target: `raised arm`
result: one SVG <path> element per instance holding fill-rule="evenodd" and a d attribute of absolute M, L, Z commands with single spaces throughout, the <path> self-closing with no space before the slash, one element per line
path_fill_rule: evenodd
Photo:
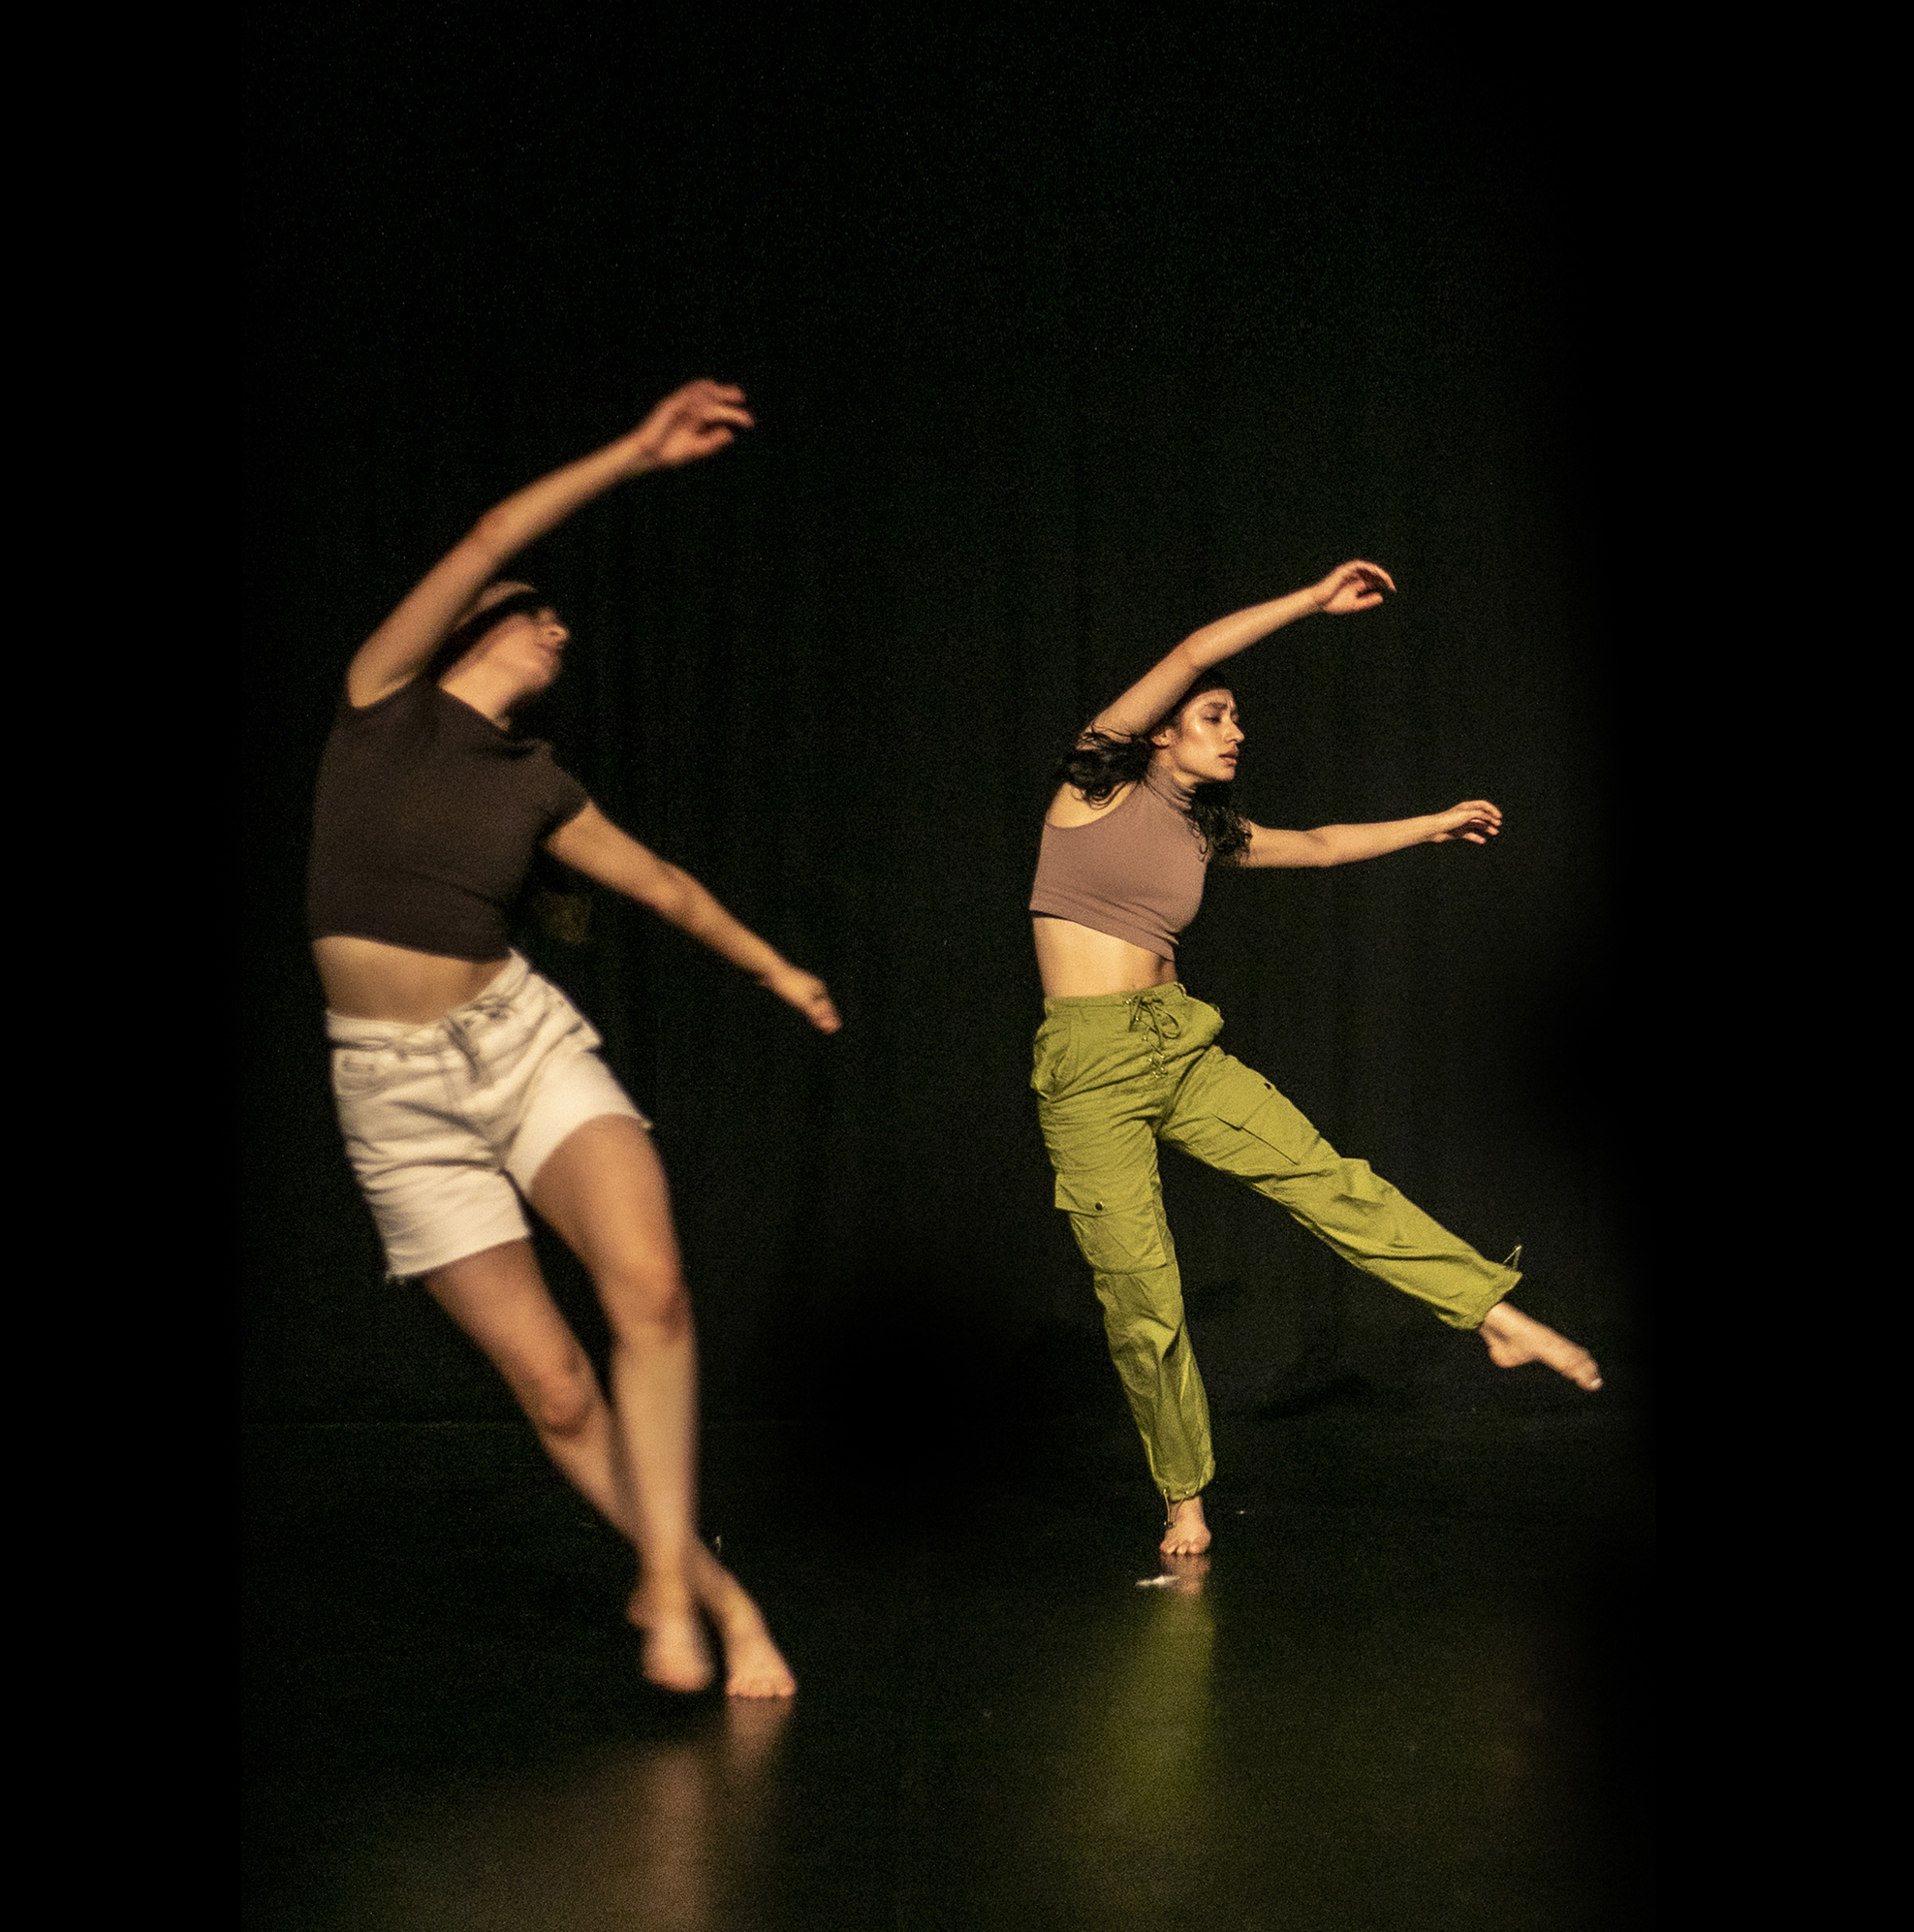
<path fill-rule="evenodd" d="M 722 450 L 752 423 L 741 388 L 698 380 L 663 399 L 634 431 L 599 450 L 540 479 L 489 509 L 466 537 L 434 566 L 357 652 L 347 672 L 347 692 L 354 706 L 368 706 L 417 677 L 477 596 L 510 558 L 615 484 L 655 469 L 679 467 Z"/>
<path fill-rule="evenodd" d="M 1471 801 L 1443 812 L 1396 821 L 1362 824 L 1331 824 L 1308 830 L 1274 829 L 1251 823 L 1249 847 L 1239 862 L 1244 865 L 1266 867 L 1318 867 L 1339 865 L 1388 853 L 1418 844 L 1462 840 L 1480 845 L 1499 832 L 1502 815 L 1498 807 L 1486 801 Z"/>
<path fill-rule="evenodd" d="M 822 980 L 796 967 L 726 910 L 700 881 L 661 858 L 606 818 L 594 805 L 589 805 L 546 840 L 545 849 L 570 867 L 635 900 L 725 958 L 796 1009 L 822 1033 L 835 1033 L 842 1025 Z"/>
<path fill-rule="evenodd" d="M 1241 652 L 1279 628 L 1319 611 L 1344 615 L 1380 604 L 1384 589 L 1395 590 L 1393 579 L 1381 567 L 1359 560 L 1345 563 L 1314 585 L 1269 602 L 1241 610 L 1205 626 L 1186 637 L 1138 681 L 1093 720 L 1091 729 L 1133 738 L 1160 721 L 1202 671 Z"/>

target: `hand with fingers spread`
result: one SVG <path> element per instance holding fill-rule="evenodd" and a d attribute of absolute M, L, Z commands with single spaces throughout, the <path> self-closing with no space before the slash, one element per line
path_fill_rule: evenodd
<path fill-rule="evenodd" d="M 1330 614 L 1347 614 L 1375 607 L 1382 602 L 1384 590 L 1395 592 L 1394 580 L 1384 568 L 1362 560 L 1351 560 L 1332 571 L 1313 588 L 1312 593 L 1319 609 Z"/>
<path fill-rule="evenodd" d="M 702 379 L 685 385 L 661 401 L 627 440 L 634 462 L 634 472 L 683 466 L 719 452 L 734 442 L 738 431 L 754 428 L 754 419 L 744 407 L 744 391 L 737 386 Z"/>
<path fill-rule="evenodd" d="M 1436 817 L 1436 828 L 1431 832 L 1426 842 L 1445 842 L 1460 839 L 1480 845 L 1500 831 L 1502 815 L 1498 807 L 1488 802 L 1479 800 L 1460 804 Z"/>

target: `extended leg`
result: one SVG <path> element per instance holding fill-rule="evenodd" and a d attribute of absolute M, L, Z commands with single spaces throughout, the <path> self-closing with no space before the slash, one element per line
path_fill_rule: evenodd
<path fill-rule="evenodd" d="M 1493 1264 L 1411 1202 L 1363 1161 L 1340 1156 L 1298 1110 L 1254 1071 L 1212 1047 L 1185 1079 L 1162 1128 L 1162 1137 L 1219 1170 L 1231 1173 L 1283 1205 L 1296 1219 L 1353 1264 L 1429 1304 L 1451 1326 L 1478 1329 L 1498 1367 L 1540 1361 L 1586 1389 L 1600 1388 L 1599 1371 L 1586 1352 L 1505 1304 L 1520 1276 L 1511 1266 Z"/>

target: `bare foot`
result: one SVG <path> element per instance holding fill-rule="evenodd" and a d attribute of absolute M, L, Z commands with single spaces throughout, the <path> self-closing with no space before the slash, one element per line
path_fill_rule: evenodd
<path fill-rule="evenodd" d="M 1540 1362 L 1591 1393 L 1603 1387 L 1598 1366 L 1586 1350 L 1503 1302 L 1492 1308 L 1479 1327 L 1493 1364 L 1504 1369 Z"/>
<path fill-rule="evenodd" d="M 1200 1494 L 1168 1505 L 1168 1515 L 1165 1533 L 1159 1545 L 1159 1552 L 1166 1557 L 1200 1555 L 1210 1545 L 1211 1533 L 1205 1519 Z"/>
<path fill-rule="evenodd" d="M 643 1673 L 647 1680 L 665 1689 L 688 1694 L 705 1690 L 715 1674 L 711 1655 L 695 1608 L 690 1603 L 661 1601 L 641 1584 L 629 1600 L 626 1617 L 642 1632 Z"/>
<path fill-rule="evenodd" d="M 725 1655 L 728 1697 L 751 1699 L 777 1699 L 793 1697 L 797 1688 L 795 1677 L 773 1640 L 757 1604 L 736 1580 L 701 1543 L 692 1557 L 692 1582 L 698 1598 L 716 1626 Z"/>

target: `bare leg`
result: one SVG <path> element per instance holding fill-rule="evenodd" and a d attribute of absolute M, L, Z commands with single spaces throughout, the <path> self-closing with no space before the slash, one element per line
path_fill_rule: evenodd
<path fill-rule="evenodd" d="M 622 1378 L 614 1356 L 614 1384 L 642 1406 L 647 1388 L 665 1384 L 660 1410 L 683 1432 L 674 1440 L 640 1409 L 638 1430 L 625 1430 L 602 1394 L 582 1349 L 550 1298 L 527 1243 L 517 1241 L 464 1260 L 429 1276 L 427 1286 L 505 1376 L 553 1459 L 573 1483 L 638 1548 L 643 1572 L 627 1613 L 645 1632 L 646 1675 L 671 1688 L 694 1691 L 710 1680 L 711 1664 L 691 1603 L 695 1597 L 717 1624 L 726 1652 L 728 1689 L 733 1696 L 790 1696 L 796 1685 L 751 1599 L 694 1535 L 695 1388 L 671 1387 L 671 1373 L 695 1379 L 695 1354 L 657 1157 L 634 1122 L 589 1123 L 562 1145 L 538 1176 L 533 1195 L 541 1196 L 555 1167 L 559 1169 L 559 1214 L 578 1208 L 566 1199 L 565 1157 L 580 1139 L 602 1127 L 628 1127 L 656 1172 L 655 1186 L 640 1195 L 663 1207 L 665 1246 L 667 1293 L 651 1303 L 651 1323 L 632 1304 L 633 1282 L 607 1284 L 592 1267 L 613 1322 L 619 1355 L 645 1357 L 655 1339 L 664 1340 L 664 1363 L 638 1361 L 636 1374 Z M 577 1192 L 591 1193 L 591 1166 L 617 1165 L 615 1154 L 568 1176 Z M 657 1558 L 646 1544 L 662 1515 L 666 1532 Z M 654 1458 L 651 1444 L 661 1434 L 663 1454 Z M 683 1505 L 676 1525 L 670 1520 L 674 1501 Z M 582 1219 L 595 1218 L 587 1200 Z"/>
<path fill-rule="evenodd" d="M 428 1276 L 427 1287 L 503 1373 L 555 1462 L 606 1517 L 632 1539 L 643 1555 L 639 1519 L 624 1442 L 583 1351 L 550 1298 L 528 1244 L 519 1240 L 463 1260 Z M 661 1618 L 662 1629 L 646 1634 L 645 1675 L 668 1688 L 690 1691 L 709 1683 L 712 1667 L 688 1597 L 685 1554 L 679 1549 L 675 1591 L 666 1594 L 680 1614 Z"/>
<path fill-rule="evenodd" d="M 1603 1385 L 1598 1366 L 1587 1351 L 1504 1302 L 1494 1305 L 1479 1327 L 1493 1364 L 1506 1369 L 1537 1362 L 1550 1368 L 1589 1392 L 1599 1390 Z"/>
<path fill-rule="evenodd" d="M 630 1501 L 614 1520 L 629 1523 L 640 1555 L 640 1576 L 627 1615 L 645 1631 L 646 1674 L 673 1688 L 694 1689 L 709 1679 L 711 1668 L 695 1609 L 690 1571 L 696 1540 L 697 1346 L 662 1167 L 644 1129 L 628 1118 L 607 1117 L 581 1126 L 548 1157 L 529 1189 L 533 1204 L 561 1235 L 589 1272 L 613 1332 L 610 1403 L 623 1455 L 612 1464 Z"/>
<path fill-rule="evenodd" d="M 662 1165 L 647 1132 L 629 1118 L 607 1117 L 578 1127 L 547 1160 L 531 1186 L 532 1201 L 589 1269 L 613 1330 L 612 1399 L 632 1500 L 627 1520 L 640 1553 L 642 1571 L 627 1614 L 646 1634 L 647 1664 L 685 1657 L 686 1623 L 697 1657 L 703 1657 L 702 1636 L 689 1612 L 694 1597 L 711 1614 L 726 1649 L 728 1691 L 743 1697 L 789 1696 L 797 1685 L 750 1597 L 701 1545 L 695 1535 L 697 1400 L 695 1337 Z"/>
<path fill-rule="evenodd" d="M 1207 1524 L 1200 1495 L 1167 1505 L 1166 1531 L 1159 1545 L 1159 1552 L 1166 1557 L 1196 1556 L 1207 1550 L 1211 1540 L 1211 1533 Z"/>

